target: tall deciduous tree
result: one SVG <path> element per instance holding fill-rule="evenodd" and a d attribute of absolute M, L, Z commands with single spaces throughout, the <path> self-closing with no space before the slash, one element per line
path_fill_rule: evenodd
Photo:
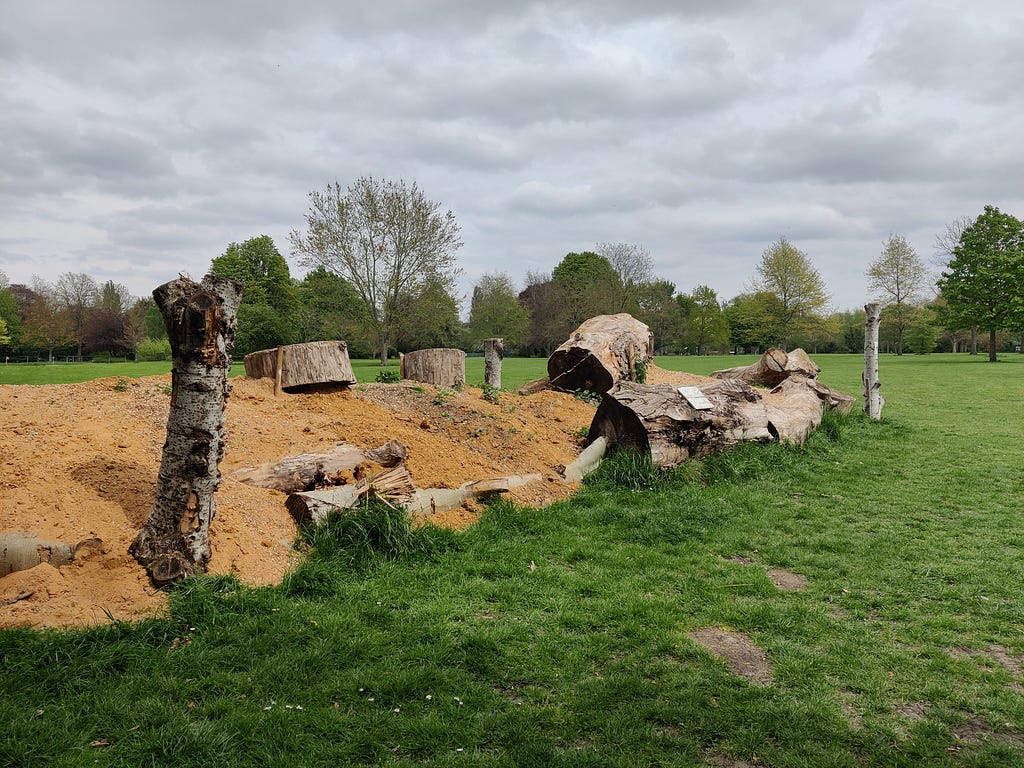
<path fill-rule="evenodd" d="M 618 277 L 617 292 L 614 298 L 613 312 L 635 312 L 640 295 L 641 287 L 651 282 L 653 273 L 653 261 L 648 250 L 641 245 L 621 242 L 615 243 L 597 243 L 596 253 L 606 259 Z"/>
<path fill-rule="evenodd" d="M 984 211 L 975 221 L 964 229 L 953 253 L 953 257 L 939 280 L 939 288 L 946 302 L 945 311 L 952 325 L 960 327 L 976 326 L 989 332 L 989 361 L 997 361 L 997 331 L 1024 327 L 1024 248 L 1024 225 L 1017 219 L 993 206 L 985 206 Z"/>
<path fill-rule="evenodd" d="M 928 283 L 928 271 L 915 249 L 908 243 L 903 235 L 891 234 L 883 247 L 881 254 L 869 266 L 867 271 L 869 292 L 883 305 L 882 321 L 892 326 L 896 333 L 896 354 L 902 356 L 904 345 L 904 335 L 916 314 Z"/>
<path fill-rule="evenodd" d="M 530 318 L 527 309 L 520 304 L 515 288 L 509 275 L 503 272 L 485 273 L 474 287 L 471 302 L 469 321 L 470 342 L 477 345 L 485 339 L 498 337 L 504 339 L 504 347 L 518 347 L 526 341 Z"/>
<path fill-rule="evenodd" d="M 83 333 L 88 317 L 89 311 L 97 302 L 99 295 L 99 289 L 94 279 L 86 273 L 69 273 L 60 276 L 54 286 L 54 293 L 60 305 L 67 314 L 74 340 L 77 345 L 77 359 L 81 361 L 84 343 Z"/>
<path fill-rule="evenodd" d="M 675 284 L 666 280 L 655 280 L 639 285 L 638 293 L 639 312 L 636 316 L 652 330 L 656 354 L 664 354 L 669 349 L 677 350 L 681 347 L 686 316 L 684 309 L 677 300 Z"/>
<path fill-rule="evenodd" d="M 713 289 L 706 285 L 699 285 L 689 294 L 694 304 L 689 320 L 689 337 L 694 345 L 696 354 L 707 354 L 710 348 L 720 347 L 728 342 L 728 327 L 716 293 Z"/>
<path fill-rule="evenodd" d="M 404 297 L 420 293 L 433 280 L 450 290 L 459 271 L 454 254 L 461 247 L 460 230 L 452 211 L 442 212 L 439 203 L 429 200 L 415 184 L 361 177 L 344 191 L 337 182 L 323 190 L 310 193 L 310 208 L 306 216 L 306 232 L 293 231 L 290 236 L 293 252 L 310 268 L 321 266 L 339 275 L 351 284 L 364 302 L 382 364 L 387 363 L 388 349 L 396 338 L 401 320 L 400 305 Z"/>
<path fill-rule="evenodd" d="M 788 348 L 790 339 L 814 322 L 828 303 L 829 297 L 823 280 L 806 255 L 783 237 L 766 249 L 757 268 L 758 276 L 756 283 L 757 290 L 772 294 L 776 300 L 773 306 L 767 307 L 778 330 L 776 342 L 784 349 Z"/>
<path fill-rule="evenodd" d="M 299 303 L 298 322 L 300 341 L 344 340 L 347 344 L 350 356 L 354 358 L 372 357 L 376 349 L 370 337 L 364 303 L 352 286 L 338 275 L 319 266 L 308 273 L 299 284 L 297 291 Z"/>
<path fill-rule="evenodd" d="M 621 288 L 619 276 L 605 257 L 590 251 L 568 253 L 552 271 L 552 280 L 562 292 L 563 310 L 569 331 L 576 328 L 584 321 L 596 315 L 614 313 L 620 310 L 619 299 Z"/>
<path fill-rule="evenodd" d="M 20 291 L 23 300 L 22 309 L 24 316 L 24 341 L 29 344 L 44 348 L 48 351 L 48 359 L 52 362 L 54 350 L 67 345 L 74 341 L 75 337 L 68 312 L 62 307 L 53 286 L 38 277 L 33 277 L 33 288 Z"/>

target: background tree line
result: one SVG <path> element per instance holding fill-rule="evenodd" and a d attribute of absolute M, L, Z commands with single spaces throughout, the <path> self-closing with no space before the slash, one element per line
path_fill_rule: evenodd
<path fill-rule="evenodd" d="M 651 254 L 639 244 L 598 242 L 592 250 L 568 253 L 548 273 L 528 272 L 520 287 L 506 271 L 481 275 L 469 296 L 468 321 L 460 320 L 460 298 L 455 292 L 460 231 L 454 215 L 426 197 L 416 184 L 363 177 L 344 190 L 336 183 L 311 193 L 305 228 L 290 233 L 292 252 L 308 271 L 302 279 L 292 278 L 288 263 L 266 234 L 229 246 L 211 261 L 210 272 L 240 281 L 245 288 L 234 349 L 237 356 L 283 344 L 333 339 L 346 339 L 352 357 L 380 357 L 426 347 L 454 347 L 476 351 L 485 337 L 503 337 L 506 347 L 523 355 L 548 356 L 583 320 L 598 314 L 628 312 L 651 326 L 658 354 L 758 353 L 770 346 L 803 347 L 813 353 L 862 351 L 864 310 L 830 311 L 828 290 L 809 256 L 783 236 L 765 248 L 744 291 L 725 301 L 707 284 L 684 290 L 654 274 Z M 988 205 L 978 217 L 958 219 L 936 238 L 935 248 L 944 270 L 936 282 L 916 250 L 900 234 L 891 234 L 866 270 L 871 298 L 883 303 L 881 348 L 896 354 L 987 349 L 992 360 L 1000 350 L 1018 350 L 1024 325 L 1024 228 L 1018 219 Z M 15 357 L 169 357 L 169 348 L 160 315 L 150 298 L 132 298 L 125 287 L 109 280 L 101 285 L 87 274 L 66 273 L 51 284 L 34 277 L 31 286 L 10 284 L 0 271 L 0 349 Z"/>

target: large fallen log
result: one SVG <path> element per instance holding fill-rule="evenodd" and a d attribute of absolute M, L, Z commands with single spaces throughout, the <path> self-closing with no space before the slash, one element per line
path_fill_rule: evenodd
<path fill-rule="evenodd" d="M 829 396 L 837 393 L 813 380 L 795 375 L 768 393 L 737 379 L 725 379 L 694 387 L 678 388 L 670 384 L 646 385 L 622 380 L 604 395 L 591 424 L 588 440 L 607 439 L 610 449 L 631 449 L 650 454 L 655 465 L 669 468 L 689 459 L 728 449 L 742 441 L 802 443 L 821 422 L 823 408 L 827 403 L 820 389 L 827 390 Z"/>
<path fill-rule="evenodd" d="M 384 467 L 393 467 L 403 462 L 409 451 L 401 442 L 392 440 L 374 449 L 366 450 L 344 443 L 338 443 L 329 451 L 321 453 L 306 453 L 285 457 L 275 462 L 269 462 L 256 467 L 249 467 L 231 471 L 230 478 L 249 485 L 291 493 L 344 482 L 358 468 L 371 462 Z"/>
<path fill-rule="evenodd" d="M 352 369 L 346 342 L 334 340 L 289 345 L 250 353 L 244 359 L 246 377 L 279 379 L 279 388 L 285 391 L 295 391 L 309 385 L 331 383 L 349 385 L 356 383 L 356 378 Z"/>
<path fill-rule="evenodd" d="M 619 380 L 641 380 L 648 361 L 653 357 L 653 335 L 648 326 L 626 313 L 593 317 L 581 324 L 572 334 L 549 358 L 547 366 L 551 387 L 565 391 L 586 390 L 600 394 L 606 392 Z"/>
<path fill-rule="evenodd" d="M 748 383 L 772 388 L 791 376 L 798 375 L 814 380 L 820 372 L 820 367 L 815 364 L 803 349 L 796 349 L 789 352 L 774 347 L 769 349 L 753 364 L 714 371 L 710 376 L 721 379 L 737 379 Z"/>
<path fill-rule="evenodd" d="M 99 547 L 103 542 L 98 538 L 87 538 L 73 545 L 62 542 L 40 540 L 35 532 L 11 531 L 13 532 L 0 532 L 0 578 L 13 572 L 32 568 L 42 563 L 48 563 L 56 568 L 68 565 L 84 550 L 90 551 Z"/>

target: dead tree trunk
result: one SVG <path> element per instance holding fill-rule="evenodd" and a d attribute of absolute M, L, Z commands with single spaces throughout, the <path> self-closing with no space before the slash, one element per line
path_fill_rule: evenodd
<path fill-rule="evenodd" d="M 670 467 L 689 459 L 727 449 L 742 441 L 802 443 L 821 422 L 823 408 L 841 394 L 811 379 L 795 375 L 767 393 L 737 379 L 724 379 L 695 387 L 677 388 L 671 384 L 648 385 L 621 381 L 605 394 L 590 427 L 589 442 L 604 436 L 612 450 L 625 448 L 649 453 L 656 466 Z M 852 405 L 852 398 L 843 395 L 841 402 Z"/>
<path fill-rule="evenodd" d="M 414 351 L 406 354 L 402 360 L 402 378 L 423 382 L 441 388 L 461 385 L 465 383 L 465 354 L 462 350 L 446 348 L 437 348 Z"/>
<path fill-rule="evenodd" d="M 551 387 L 565 391 L 587 390 L 597 393 L 605 393 L 619 380 L 636 381 L 643 379 L 647 364 L 653 356 L 653 335 L 648 326 L 625 313 L 610 315 L 602 315 L 591 318 L 579 326 L 565 343 L 559 346 L 549 358 L 547 366 Z"/>
<path fill-rule="evenodd" d="M 490 338 L 483 341 L 483 347 L 485 364 L 484 383 L 495 389 L 501 389 L 501 372 L 503 356 L 503 340 L 500 338 Z"/>
<path fill-rule="evenodd" d="M 407 456 L 408 448 L 400 442 L 392 440 L 374 449 L 368 451 L 343 443 L 338 443 L 328 452 L 298 454 L 258 466 L 239 469 L 229 473 L 232 479 L 255 487 L 268 488 L 287 493 L 311 490 L 328 485 L 338 485 L 355 477 L 356 470 L 364 465 L 375 464 L 385 467 L 393 467 L 402 463 Z"/>
<path fill-rule="evenodd" d="M 862 377 L 864 401 L 864 411 L 871 419 L 880 420 L 884 400 L 881 394 L 878 367 L 878 343 L 880 319 L 880 305 L 876 303 L 870 303 L 865 306 L 866 315 L 864 349 L 865 363 Z"/>
<path fill-rule="evenodd" d="M 199 284 L 183 277 L 160 286 L 152 293 L 164 320 L 173 354 L 171 403 L 154 507 L 147 521 L 130 547 L 131 554 L 145 567 L 154 583 L 158 586 L 204 570 L 210 557 L 209 526 L 215 514 L 214 494 L 220 482 L 219 463 L 223 455 L 223 419 L 228 388 L 227 377 L 242 285 L 228 279 L 209 275 Z"/>
<path fill-rule="evenodd" d="M 293 391 L 307 385 L 330 383 L 349 385 L 357 383 L 348 354 L 346 341 L 320 341 L 285 346 L 251 353 L 244 358 L 246 376 L 253 379 L 264 378 L 275 379 L 277 390 Z"/>
<path fill-rule="evenodd" d="M 753 364 L 714 371 L 710 376 L 720 379 L 737 379 L 752 384 L 773 388 L 792 375 L 798 375 L 811 379 L 816 378 L 820 372 L 820 368 L 811 359 L 803 349 L 796 349 L 788 353 L 778 348 L 770 348 Z"/>

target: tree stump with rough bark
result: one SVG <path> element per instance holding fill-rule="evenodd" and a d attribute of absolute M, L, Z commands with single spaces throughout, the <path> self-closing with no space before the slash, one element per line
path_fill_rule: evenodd
<path fill-rule="evenodd" d="M 346 342 L 334 340 L 296 344 L 250 353 L 244 357 L 246 376 L 253 379 L 270 378 L 279 382 L 276 388 L 287 392 L 300 390 L 303 386 L 332 383 L 351 385 L 357 382 L 348 355 Z"/>
<path fill-rule="evenodd" d="M 401 364 L 401 378 L 422 382 L 441 388 L 459 386 L 465 383 L 465 354 L 462 350 L 446 348 L 434 348 L 409 352 L 403 356 Z"/>
<path fill-rule="evenodd" d="M 811 379 L 816 379 L 820 372 L 820 367 L 815 364 L 803 349 L 795 349 L 788 353 L 781 349 L 773 347 L 769 349 L 753 364 L 714 371 L 710 376 L 720 379 L 737 379 L 752 384 L 773 388 L 791 376 L 798 375 Z"/>
<path fill-rule="evenodd" d="M 589 319 L 579 326 L 572 334 L 549 358 L 547 366 L 551 387 L 565 391 L 585 390 L 600 393 L 607 392 L 619 380 L 634 381 L 642 379 L 647 363 L 653 358 L 653 335 L 648 326 L 625 313 L 601 315 Z"/>
<path fill-rule="evenodd" d="M 236 328 L 236 315 L 243 287 L 230 279 L 207 275 L 200 284 L 183 277 L 160 286 L 152 294 L 163 317 L 172 351 L 172 395 L 155 502 L 148 520 L 130 547 L 130 552 L 146 569 L 155 585 L 159 586 L 205 570 L 210 555 L 209 526 L 215 514 L 214 494 L 220 482 L 219 464 L 224 452 L 223 420 L 228 389 L 227 374 L 231 363 L 230 352 Z"/>
<path fill-rule="evenodd" d="M 501 373 L 504 347 L 502 338 L 490 338 L 483 341 L 483 348 L 485 365 L 484 376 L 484 383 L 495 389 L 501 389 Z"/>

